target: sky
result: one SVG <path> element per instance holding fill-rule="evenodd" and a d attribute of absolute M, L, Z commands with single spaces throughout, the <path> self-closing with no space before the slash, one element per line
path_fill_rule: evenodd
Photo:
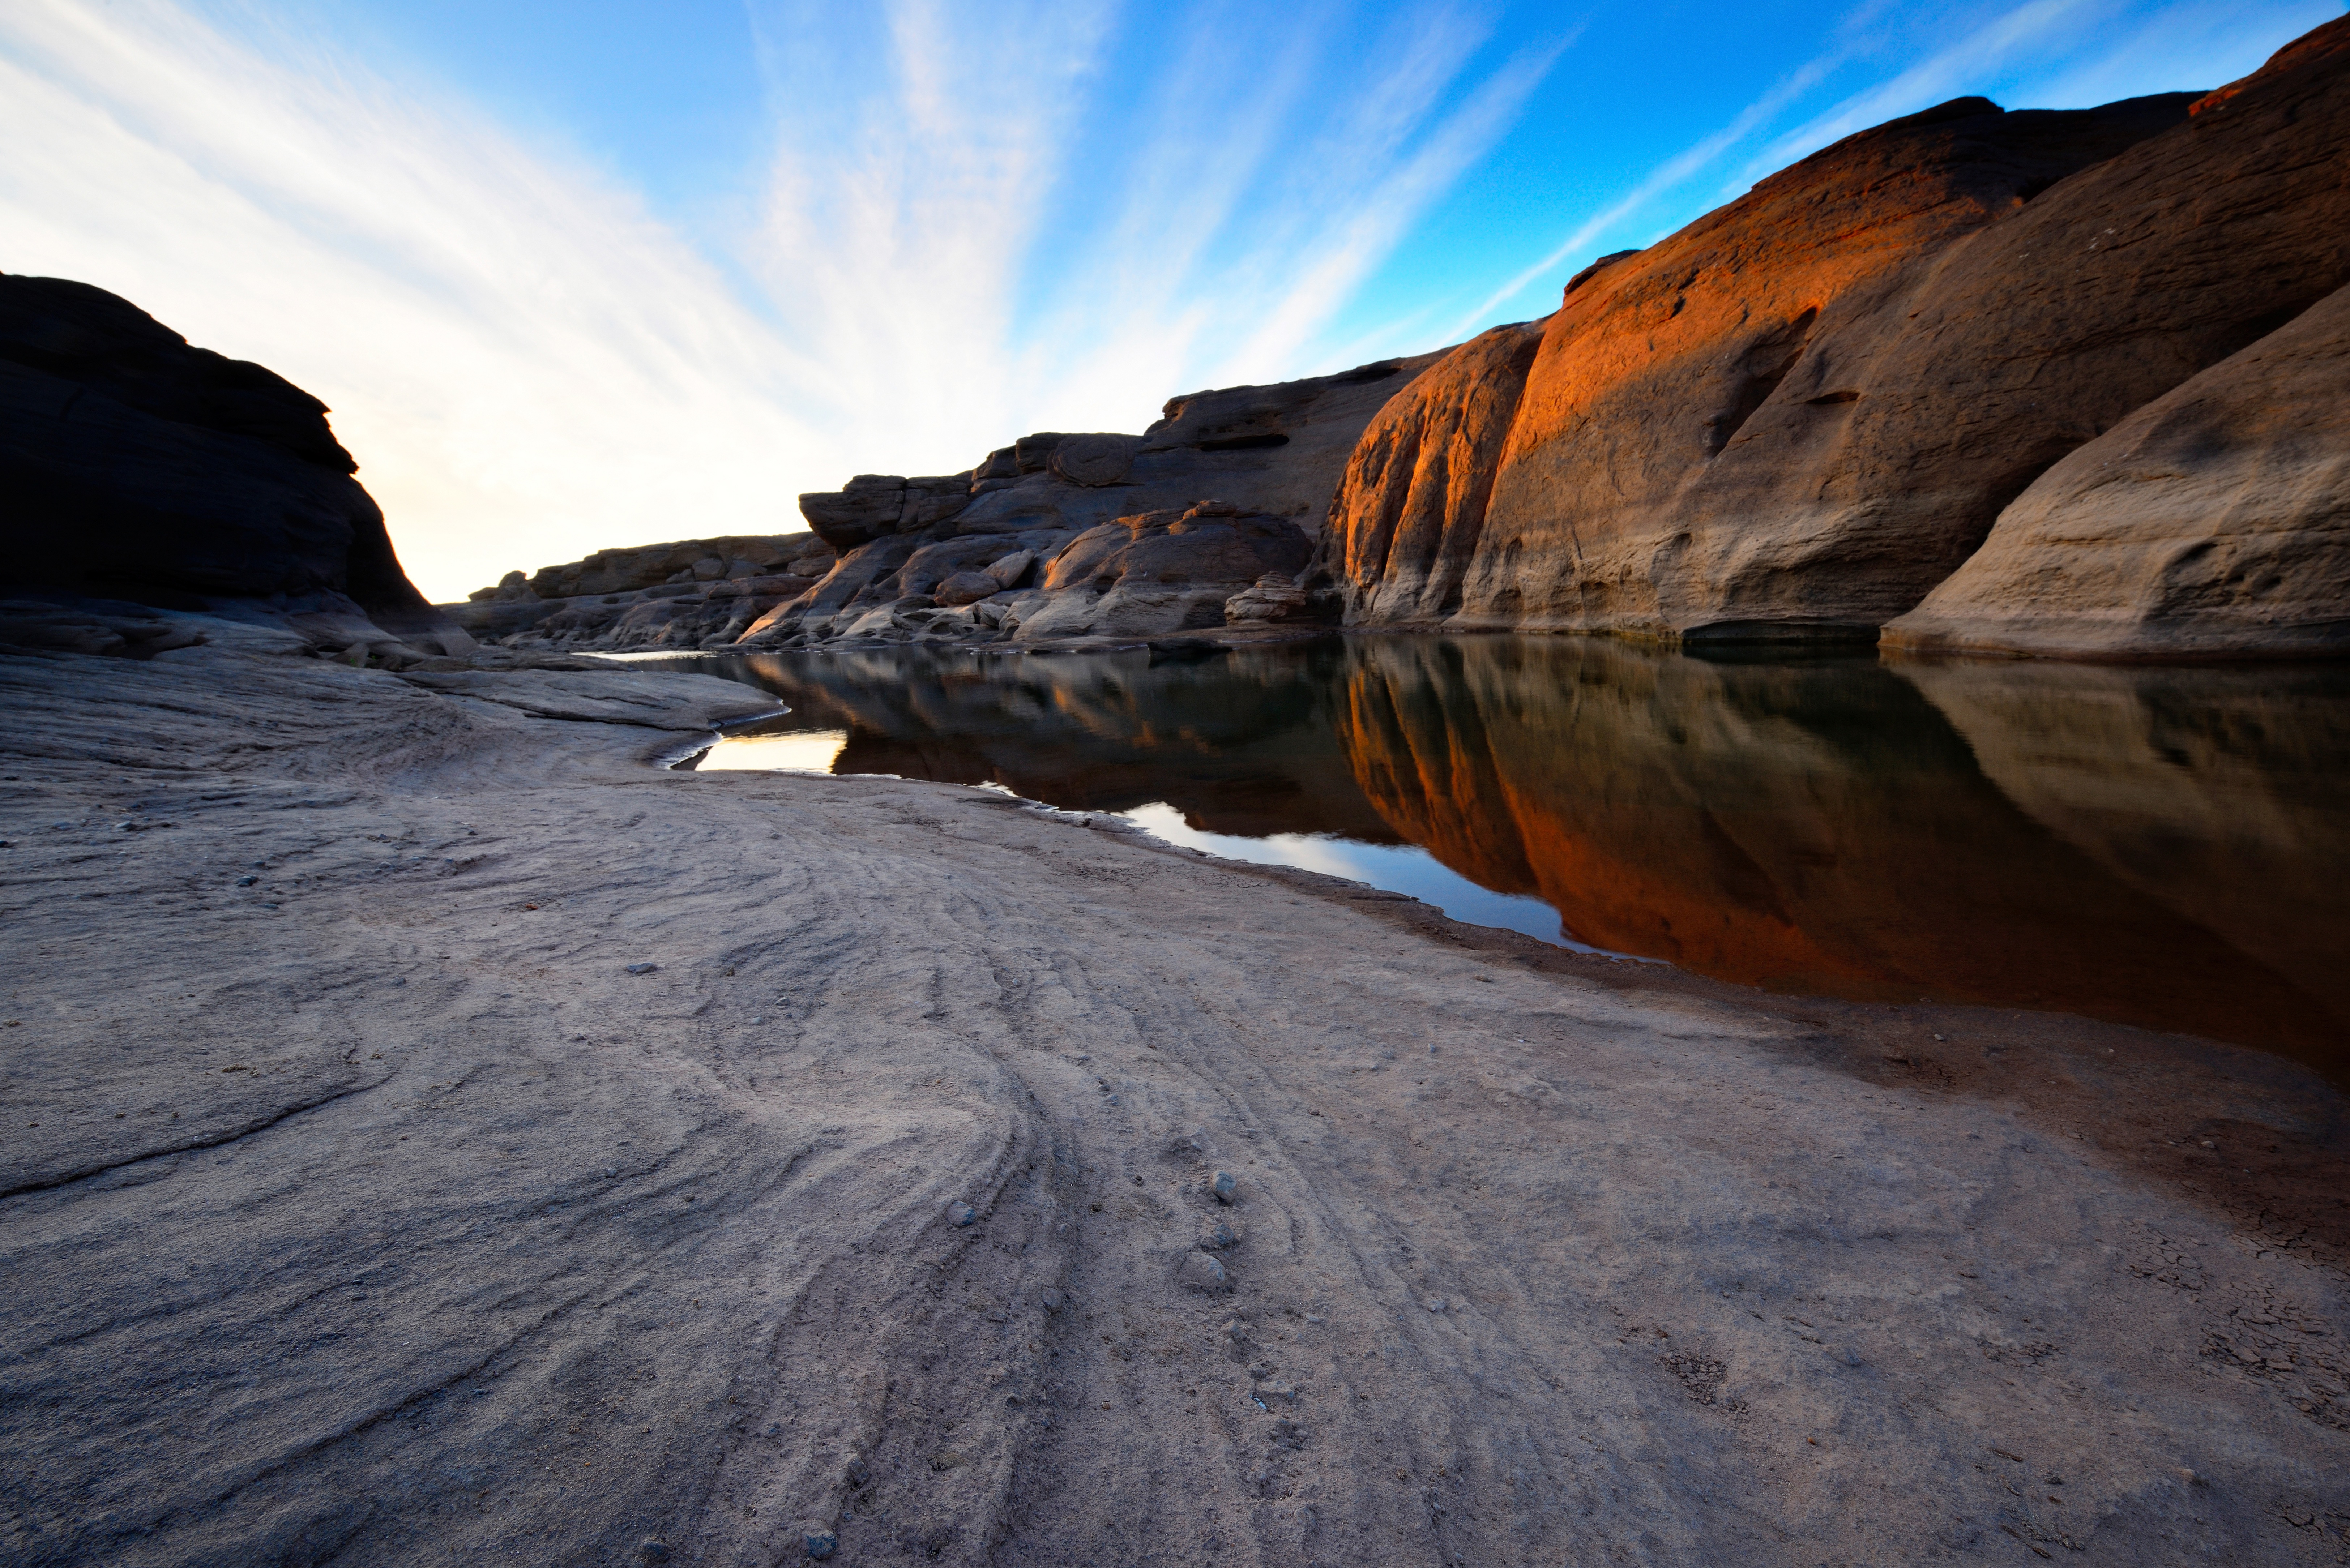
<path fill-rule="evenodd" d="M 1970 92 L 2017 107 L 2071 108 L 2228 81 L 2344 8 L 2336 0 L 1593 0 L 1587 4 L 1122 4 L 1118 0 L 8 0 L 0 19 L 0 270 L 79 278 L 121 294 L 199 345 L 265 364 L 327 401 L 414 580 L 436 601 L 601 547 L 801 527 L 795 497 L 864 472 L 951 473 L 1030 430 L 1141 430 L 1176 393 L 1328 372 L 1546 314 L 1566 277 L 1597 254 L 1650 244 L 1787 163 L 1854 130 Z"/>

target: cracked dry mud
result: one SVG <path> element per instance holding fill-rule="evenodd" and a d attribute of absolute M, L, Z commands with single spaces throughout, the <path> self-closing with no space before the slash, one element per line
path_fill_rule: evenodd
<path fill-rule="evenodd" d="M 0 896 L 9 957 L 0 1028 L 0 1443 L 8 1496 L 0 1557 L 20 1563 L 794 1563 L 828 1543 L 853 1563 L 2339 1563 L 2350 1546 L 2340 1102 L 2302 1070 L 2246 1053 L 2061 1021 L 1801 1004 L 1556 954 L 1338 883 L 1200 858 L 982 792 L 895 780 L 663 773 L 648 763 L 656 734 L 473 680 L 436 691 L 380 673 L 194 649 L 145 662 L 0 659 Z M 694 677 L 628 677 L 714 713 L 741 695 Z"/>

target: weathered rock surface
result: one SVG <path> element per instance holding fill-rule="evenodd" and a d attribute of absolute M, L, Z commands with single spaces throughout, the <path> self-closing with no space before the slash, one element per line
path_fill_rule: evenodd
<path fill-rule="evenodd" d="M 1892 648 L 2111 658 L 2337 654 L 2350 649 L 2350 288 L 2341 289 L 2249 348 L 2195 376 L 2061 460 L 2007 508 L 1981 548 L 1912 611 L 1887 626 L 1884 641 Z"/>
<path fill-rule="evenodd" d="M 511 572 L 496 587 L 475 591 L 466 604 L 440 607 L 475 637 L 515 647 L 602 651 L 663 648 L 695 649 L 730 644 L 769 611 L 807 592 L 831 571 L 837 559 L 832 547 L 815 533 L 734 535 L 600 551 L 574 563 L 545 567 L 528 577 Z"/>
<path fill-rule="evenodd" d="M 1245 594 L 1266 576 L 1295 576 L 1308 562 L 1294 545 L 1315 538 L 1359 434 L 1378 410 L 1441 355 L 1378 362 L 1335 376 L 1195 393 L 1169 400 L 1162 418 L 1142 434 L 1036 432 L 993 452 L 967 475 L 920 478 L 860 474 L 840 492 L 803 494 L 801 510 L 817 534 L 843 552 L 826 580 L 737 630 L 744 649 L 921 637 L 982 641 L 1140 635 L 1224 626 L 1223 601 Z M 1324 618 L 1331 601 L 1316 588 L 1309 600 L 1271 584 L 1234 618 L 1249 625 Z M 1093 567 L 1111 535 L 1150 545 L 1134 559 L 1141 573 L 1122 587 L 1123 564 L 1107 578 Z M 1170 527 L 1168 523 L 1206 501 L 1254 522 L 1200 528 Z M 996 573 L 1001 592 L 978 595 L 976 573 Z M 1064 551 L 1077 551 L 1083 569 L 1054 570 Z M 1235 549 L 1235 528 L 1253 541 Z"/>
<path fill-rule="evenodd" d="M 10 937 L 0 1151 L 0 1438 L 16 1476 L 0 1554 L 24 1563 L 799 1563 L 812 1542 L 857 1565 L 1575 1562 L 1603 1539 L 1634 1563 L 1804 1564 L 2004 1552 L 2113 1563 L 2324 1562 L 2346 1543 L 2339 1102 L 2274 1058 L 1984 1012 L 1868 1009 L 1679 993 L 1635 967 L 1513 950 L 1321 879 L 1177 855 L 988 794 L 897 780 L 675 774 L 644 766 L 645 729 L 548 719 L 383 674 L 194 647 L 142 661 L 0 657 L 0 820 Z M 1222 1292 L 1183 1289 L 1182 1262 L 1227 1217 Z"/>
<path fill-rule="evenodd" d="M 0 488 L 7 501 L 0 533 L 0 584 L 20 600 L 48 598 L 102 639 L 108 603 L 216 609 L 233 618 L 292 627 L 322 648 L 371 645 L 394 659 L 458 651 L 471 643 L 410 584 L 396 557 L 380 510 L 352 476 L 357 465 L 332 435 L 322 403 L 262 367 L 194 347 L 123 298 L 69 279 L 0 275 Z"/>
<path fill-rule="evenodd" d="M 1573 282 L 1529 369 L 1491 337 L 1464 348 L 1368 431 L 1338 506 L 1325 557 L 1346 576 L 1353 620 L 1614 631 L 1679 639 L 1873 638 L 1969 559 L 2007 506 L 2061 459 L 2350 282 L 2350 196 L 2337 152 L 2350 139 L 2350 18 L 2318 28 L 2245 80 L 2199 99 L 2183 93 L 2077 111 L 2014 111 L 1970 98 L 1846 139 L 1642 254 L 1608 257 Z M 2270 611 L 2199 612 L 2200 632 L 2141 637 L 2138 652 L 2301 651 L 2342 590 L 2308 553 L 2334 524 L 2293 513 L 2324 486 L 2295 493 L 2282 474 L 2308 460 L 2277 453 L 2267 537 L 2312 573 L 2244 566 L 2283 584 Z M 2195 483 L 2217 495 L 2248 458 L 2179 445 L 2171 457 L 2222 468 Z M 2303 357 L 2298 374 L 2340 397 L 2340 367 Z M 2063 568 L 2015 545 L 1999 572 Z M 2237 421 L 2225 439 L 2258 444 L 2269 437 Z"/>
<path fill-rule="evenodd" d="M 1475 554 L 1495 477 L 1529 370 L 1543 339 L 1541 322 L 1496 327 L 1448 354 L 1381 409 L 1354 449 L 1321 542 L 1321 557 L 1346 587 L 1351 618 L 1363 622 L 1395 623 L 1441 619 L 1460 607 L 1463 578 Z"/>
<path fill-rule="evenodd" d="M 1040 586 L 1046 602 L 1019 617 L 1016 634 L 1022 642 L 1086 635 L 1154 635 L 1225 626 L 1225 603 L 1267 575 L 1294 576 L 1305 566 L 1313 547 L 1303 531 L 1289 520 L 1210 501 L 1180 513 L 1157 512 L 1121 519 L 1082 533 L 1052 560 Z"/>
<path fill-rule="evenodd" d="M 2184 119 L 2189 94 L 2075 111 L 2007 111 L 1969 98 L 1854 136 L 1759 183 L 1752 192 L 1646 251 L 1601 270 L 1565 296 L 1527 378 L 1459 596 L 1461 622 L 1676 635 L 1841 635 L 1870 638 L 1960 560 L 2022 479 L 1968 467 L 1947 434 L 1987 367 L 1953 364 L 1895 383 L 1871 370 L 1898 339 L 1953 244 L 2026 213 L 2046 187 Z M 2031 322 L 2015 319 L 2009 341 L 2032 338 Z"/>

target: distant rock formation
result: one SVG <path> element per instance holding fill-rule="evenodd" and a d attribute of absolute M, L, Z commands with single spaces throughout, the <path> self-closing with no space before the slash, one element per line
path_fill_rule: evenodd
<path fill-rule="evenodd" d="M 195 348 L 127 301 L 87 284 L 55 278 L 0 275 L 0 492 L 7 495 L 0 585 L 10 603 L 0 640 L 100 651 L 147 651 L 172 637 L 145 609 L 198 610 L 289 628 L 323 649 L 366 648 L 393 662 L 464 650 L 473 640 L 425 601 L 400 567 L 379 508 L 352 476 L 357 465 L 330 431 L 324 404 L 262 367 Z"/>
<path fill-rule="evenodd" d="M 518 648 L 602 651 L 674 648 L 689 649 L 730 643 L 763 614 L 806 591 L 830 571 L 837 557 L 832 546 L 810 532 L 775 535 L 734 535 L 597 552 L 577 562 L 545 567 L 529 576 L 512 571 L 496 586 L 474 591 L 467 604 L 442 607 L 456 622 L 478 638 Z"/>
<path fill-rule="evenodd" d="M 2014 111 L 1967 98 L 1844 140 L 1648 250 L 1576 278 L 1527 369 L 1492 335 L 1460 348 L 1377 421 L 1355 456 L 1324 549 L 1359 624 L 1432 623 L 1605 631 L 1689 640 L 1827 637 L 1871 639 L 1968 561 L 2013 502 L 2014 534 L 1932 614 L 1967 623 L 1907 622 L 1896 639 L 2046 651 L 2311 651 L 2340 636 L 2343 536 L 2318 455 L 2334 427 L 2215 411 L 2225 383 L 2342 400 L 2341 363 L 2319 351 L 2320 324 L 2233 368 L 2213 371 L 2350 282 L 2350 197 L 2338 154 L 2350 140 L 2350 18 L 2322 26 L 2230 88 L 2069 111 Z M 2139 566 L 2098 565 L 2019 618 L 1977 612 L 2030 573 L 2060 572 L 2056 494 L 2083 472 L 2051 469 L 2103 435 L 2143 441 L 2158 426 L 2201 473 L 2098 507 L 2177 506 L 2193 490 L 2212 536 L 2208 588 L 2162 598 Z M 2083 613 L 2138 627 L 2126 636 L 2054 630 L 2050 612 L 2097 591 L 2122 597 Z M 2218 494 L 2250 485 L 2267 497 L 2261 520 L 2223 524 L 2208 514 Z M 2214 610 L 2229 582 L 2269 582 L 2261 606 Z M 2147 407 L 2209 370 L 2191 415 Z M 2141 551 L 2177 535 L 2145 521 Z M 2116 429 L 2138 409 L 2154 423 L 2127 437 Z M 2190 452 L 2185 417 L 2208 438 Z"/>
<path fill-rule="evenodd" d="M 884 640 L 1069 640 L 1336 618 L 1336 596 L 1295 586 L 1359 436 L 1376 413 L 1441 355 L 1431 354 L 1278 385 L 1239 387 L 1175 397 L 1143 434 L 1037 432 L 995 451 L 967 474 L 938 476 L 857 475 L 841 491 L 802 494 L 799 505 L 816 535 L 842 554 L 821 583 L 764 614 L 738 640 L 746 649 Z"/>

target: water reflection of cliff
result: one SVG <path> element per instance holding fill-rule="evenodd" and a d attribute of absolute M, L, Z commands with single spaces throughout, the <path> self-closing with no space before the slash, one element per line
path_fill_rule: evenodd
<path fill-rule="evenodd" d="M 1331 707 L 1342 689 L 1345 649 L 1320 645 L 1235 652 L 1196 661 L 1155 659 L 1146 652 L 996 658 L 919 649 L 826 657 L 766 656 L 712 662 L 714 673 L 738 669 L 794 706 L 796 724 L 845 727 L 849 736 L 835 772 L 892 774 L 944 782 L 1002 784 L 1023 795 L 1067 809 L 1120 811 L 1159 800 L 1175 805 L 1195 829 L 1243 836 L 1326 832 L 1376 844 L 1397 839 L 1356 786 L 1334 739 Z"/>
<path fill-rule="evenodd" d="M 1782 991 L 1889 1001 L 1950 1000 L 2089 1014 L 2339 1058 L 2350 1024 L 2350 672 L 2088 669 L 2029 663 L 1885 666 L 1868 659 L 1741 663 L 1704 660 L 1587 639 L 1386 639 L 1235 652 L 1193 663 L 1154 663 L 1147 653 L 988 659 L 915 649 L 825 659 L 783 657 L 720 666 L 784 694 L 799 724 L 846 727 L 850 738 L 836 769 L 1003 785 L 1063 807 L 1116 811 L 1163 799 L 1201 829 L 1228 834 L 1326 833 L 1377 843 L 1412 842 L 1485 888 L 1546 899 L 1575 940 Z"/>
<path fill-rule="evenodd" d="M 2078 1012 L 2205 1034 L 2330 1052 L 2350 1033 L 2350 992 L 2341 976 L 2350 829 L 2341 812 L 2343 681 L 2306 676 L 2297 701 L 2260 678 L 2210 671 L 2087 670 L 2012 665 L 1895 671 L 1872 662 L 1712 663 L 1588 639 L 1364 643 L 1354 664 L 1340 726 L 1355 775 L 1394 828 L 1485 885 L 1544 897 L 1578 940 L 1774 989 L 1893 1000 L 1932 998 Z"/>

